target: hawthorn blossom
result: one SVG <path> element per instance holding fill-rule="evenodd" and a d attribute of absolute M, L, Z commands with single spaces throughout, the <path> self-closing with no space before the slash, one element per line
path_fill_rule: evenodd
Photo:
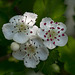
<path fill-rule="evenodd" d="M 66 29 L 66 25 L 62 24 L 64 23 L 58 22 L 54 22 L 51 18 L 47 18 L 47 16 L 45 19 L 44 17 L 40 23 L 40 28 L 37 33 L 38 33 L 38 36 L 44 40 L 44 45 L 50 49 L 52 49 L 56 47 L 57 46 L 63 46 L 67 43 L 68 39 L 67 35 L 65 33 Z"/>
<path fill-rule="evenodd" d="M 27 42 L 28 38 L 29 40 L 30 35 L 33 35 L 31 34 L 35 35 L 35 33 L 34 29 L 38 28 L 36 26 L 32 26 L 34 25 L 36 21 L 35 21 L 37 17 L 37 15 L 33 13 L 25 12 L 26 13 L 22 16 L 23 15 L 19 15 L 12 17 L 9 21 L 9 23 L 4 24 L 2 28 L 3 33 L 6 39 L 10 40 L 14 39 L 13 40 L 19 43 L 23 43 Z"/>
<path fill-rule="evenodd" d="M 28 67 L 28 68 L 35 68 L 37 64 L 39 64 L 40 60 L 42 60 L 43 61 L 46 60 L 49 54 L 49 52 L 48 49 L 44 46 L 43 41 L 39 37 L 34 36 L 30 40 L 23 44 L 19 44 L 20 47 L 19 47 L 19 49 L 15 51 L 13 51 L 13 53 L 12 54 L 14 58 L 18 59 L 18 60 L 24 60 L 24 64 L 26 67 Z M 13 46 L 13 47 L 15 47 Z M 14 48 L 13 49 L 14 49 Z"/>

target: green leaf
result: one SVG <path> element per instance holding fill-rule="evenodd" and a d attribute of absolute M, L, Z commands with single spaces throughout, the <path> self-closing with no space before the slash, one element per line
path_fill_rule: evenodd
<path fill-rule="evenodd" d="M 24 71 L 25 67 L 23 63 L 24 62 L 10 62 L 6 60 L 7 61 L 0 62 L 0 74 L 4 75 L 5 74 L 11 72 L 17 72 Z"/>
<path fill-rule="evenodd" d="M 74 59 L 75 55 L 75 39 L 71 37 L 69 37 L 68 44 L 67 45 L 63 47 L 59 47 L 58 49 L 60 57 L 59 61 L 60 59 L 60 61 L 65 63 L 64 66 L 65 70 L 69 72 L 74 75 L 75 75 L 75 57 Z"/>
<path fill-rule="evenodd" d="M 26 72 L 25 71 L 21 71 L 19 72 L 12 72 L 6 73 L 3 75 L 26 75 Z"/>
<path fill-rule="evenodd" d="M 57 0 L 59 1 L 55 0 L 36 0 L 35 5 L 34 3 L 33 11 L 37 14 L 38 14 L 37 24 L 38 26 L 42 18 L 46 17 L 50 17 L 55 21 L 59 21 L 64 22 L 65 21 L 65 17 L 63 16 L 65 11 L 65 7 L 64 2 L 63 0 Z"/>

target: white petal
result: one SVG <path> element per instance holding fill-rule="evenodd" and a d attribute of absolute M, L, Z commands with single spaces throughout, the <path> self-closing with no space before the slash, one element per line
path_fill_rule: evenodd
<path fill-rule="evenodd" d="M 27 41 L 29 38 L 30 37 L 24 34 L 26 33 L 21 32 L 20 33 L 16 33 L 13 38 L 13 40 L 19 43 L 23 43 L 27 42 Z"/>
<path fill-rule="evenodd" d="M 35 46 L 38 47 L 42 47 L 43 46 L 43 42 L 42 39 L 37 36 L 32 36 L 34 37 L 31 37 L 30 43 Z"/>
<path fill-rule="evenodd" d="M 30 28 L 30 31 L 32 31 L 32 33 L 30 33 L 30 39 L 31 37 L 31 36 L 35 36 L 37 33 L 38 27 L 37 26 L 33 26 L 33 28 Z"/>
<path fill-rule="evenodd" d="M 42 48 L 37 48 L 37 52 L 39 52 L 35 55 L 38 57 L 40 57 L 40 60 L 46 60 L 49 54 L 49 52 L 47 48 L 45 47 L 40 47 Z"/>
<path fill-rule="evenodd" d="M 19 15 L 12 17 L 9 21 L 11 24 L 15 26 L 16 25 L 21 25 L 25 24 L 25 17 L 20 15 Z"/>
<path fill-rule="evenodd" d="M 46 30 L 44 31 L 48 31 L 52 25 L 50 22 L 52 22 L 50 21 L 54 22 L 51 18 L 47 18 L 47 16 L 45 19 L 44 17 L 40 23 L 40 28 Z"/>
<path fill-rule="evenodd" d="M 43 39 L 46 40 L 48 40 L 46 39 L 48 38 L 43 36 L 46 35 L 46 32 L 41 30 L 40 27 L 37 32 L 38 36 Z"/>
<path fill-rule="evenodd" d="M 58 37 L 55 41 L 55 45 L 58 46 L 63 46 L 67 44 L 68 40 L 68 38 L 66 34 L 63 34 L 66 36 L 59 35 L 62 37 Z M 57 40 L 58 38 L 59 40 L 60 41 Z"/>
<path fill-rule="evenodd" d="M 24 56 L 25 56 L 25 52 L 23 51 L 17 50 L 19 51 L 14 51 L 12 54 L 13 57 L 19 60 L 23 60 Z"/>
<path fill-rule="evenodd" d="M 3 33 L 6 39 L 11 40 L 13 37 L 15 33 L 14 32 L 14 27 L 9 23 L 5 24 L 4 24 L 2 28 Z M 13 33 L 12 34 L 12 32 L 13 32 Z"/>
<path fill-rule="evenodd" d="M 58 33 L 59 30 L 61 32 L 58 34 L 61 34 L 65 32 L 67 28 L 66 29 L 66 25 L 61 22 L 58 22 L 56 29 Z M 58 29 L 59 26 L 60 29 Z"/>
<path fill-rule="evenodd" d="M 26 25 L 27 23 L 30 27 L 34 25 L 36 21 L 35 21 L 37 18 L 37 14 L 28 12 L 25 12 L 24 15 L 26 18 Z"/>
<path fill-rule="evenodd" d="M 24 65 L 29 68 L 36 68 L 36 65 L 39 64 L 39 59 L 36 60 L 33 56 L 29 59 L 29 57 L 27 55 L 24 60 Z"/>
<path fill-rule="evenodd" d="M 50 49 L 54 49 L 56 47 L 53 43 L 53 41 L 44 41 L 44 45 Z"/>

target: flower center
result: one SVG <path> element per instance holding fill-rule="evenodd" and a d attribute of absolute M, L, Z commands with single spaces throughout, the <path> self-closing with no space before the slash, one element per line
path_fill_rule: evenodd
<path fill-rule="evenodd" d="M 22 32 L 22 31 L 26 32 L 26 26 L 24 25 L 18 25 L 19 31 Z"/>
<path fill-rule="evenodd" d="M 19 29 L 22 30 L 24 30 L 26 27 L 23 25 L 21 25 Z"/>
<path fill-rule="evenodd" d="M 50 31 L 51 30 L 47 31 L 46 35 L 47 33 L 47 38 L 50 39 L 51 39 L 51 41 L 55 39 L 55 37 L 59 34 L 55 32 L 57 31 L 52 30 Z"/>
<path fill-rule="evenodd" d="M 17 32 L 26 32 L 27 26 L 25 25 L 17 25 L 13 27 L 16 28 Z"/>
<path fill-rule="evenodd" d="M 33 54 L 35 53 L 35 48 L 33 46 L 29 46 L 27 47 L 28 53 Z"/>

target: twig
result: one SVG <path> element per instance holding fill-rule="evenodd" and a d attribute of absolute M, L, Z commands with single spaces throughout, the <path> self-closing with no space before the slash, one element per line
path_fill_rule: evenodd
<path fill-rule="evenodd" d="M 8 59 L 12 54 L 10 54 L 12 53 L 8 54 L 4 56 L 0 57 L 0 62 Z"/>
<path fill-rule="evenodd" d="M 22 13 L 22 11 L 16 6 L 15 5 L 14 10 L 15 10 L 17 14 L 21 15 Z"/>

